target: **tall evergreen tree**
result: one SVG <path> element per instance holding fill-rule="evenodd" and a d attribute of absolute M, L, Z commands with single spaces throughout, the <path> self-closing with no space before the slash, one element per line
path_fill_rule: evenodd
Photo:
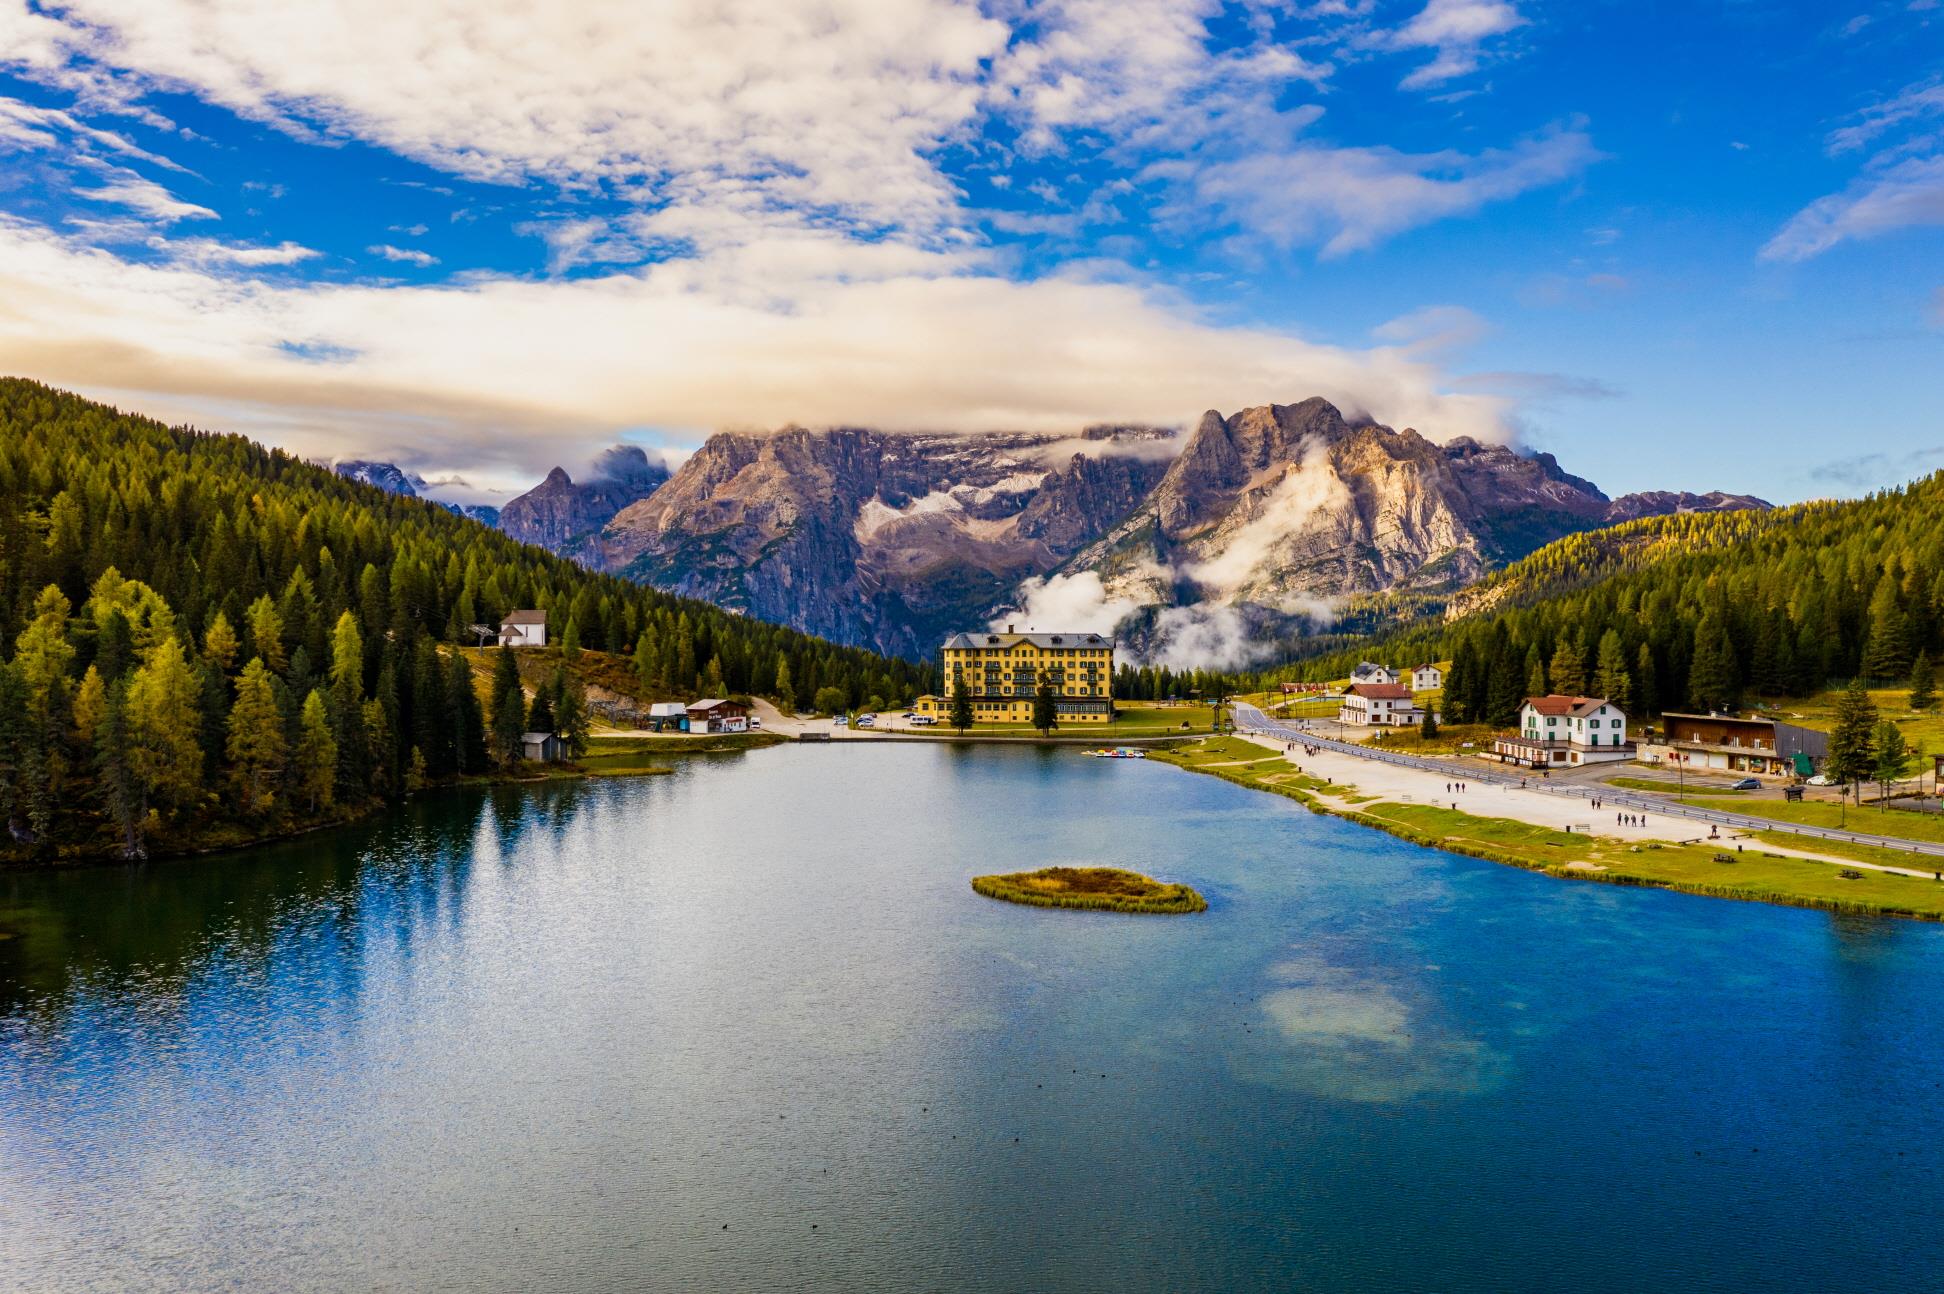
<path fill-rule="evenodd" d="M 1032 726 L 1043 734 L 1050 734 L 1058 725 L 1057 702 L 1050 672 L 1042 670 L 1038 677 L 1031 711 Z"/>
<path fill-rule="evenodd" d="M 1596 672 L 1593 689 L 1596 694 L 1612 701 L 1624 711 L 1632 710 L 1632 681 L 1627 666 L 1624 646 L 1617 630 L 1609 628 L 1601 637 L 1598 648 Z"/>
<path fill-rule="evenodd" d="M 1550 690 L 1570 696 L 1586 695 L 1589 685 L 1584 657 L 1572 636 L 1562 636 L 1553 656 L 1550 677 Z"/>
<path fill-rule="evenodd" d="M 1878 582 L 1870 600 L 1867 619 L 1867 639 L 1862 662 L 1863 675 L 1871 680 L 1886 681 L 1907 677 L 1911 663 L 1911 650 L 1907 617 L 1903 607 L 1897 581 L 1887 570 Z"/>
<path fill-rule="evenodd" d="M 494 758 L 504 764 L 516 763 L 522 755 L 521 739 L 525 730 L 526 700 L 520 679 L 517 660 L 511 647 L 502 646 L 497 652 L 491 690 L 491 752 Z"/>
<path fill-rule="evenodd" d="M 1928 651 L 1919 651 L 1912 665 L 1909 704 L 1912 709 L 1920 711 L 1929 709 L 1935 702 L 1935 689 L 1934 668 Z"/>
<path fill-rule="evenodd" d="M 338 757 L 327 705 L 321 691 L 313 689 L 303 703 L 300 721 L 300 734 L 294 759 L 297 789 L 308 805 L 308 812 L 315 814 L 332 807 L 337 777 Z"/>
<path fill-rule="evenodd" d="M 1853 680 L 1839 698 L 1829 739 L 1825 771 L 1832 781 L 1851 788 L 1871 776 L 1875 766 L 1875 744 L 1878 713 L 1861 680 Z"/>
<path fill-rule="evenodd" d="M 968 687 L 962 675 L 954 680 L 950 702 L 950 725 L 962 734 L 973 726 L 974 720 L 973 708 Z"/>
<path fill-rule="evenodd" d="M 287 758 L 283 720 L 277 702 L 273 678 L 261 656 L 252 658 L 237 679 L 235 703 L 231 706 L 227 731 L 227 753 L 231 766 L 231 777 L 245 812 L 258 815 L 267 814 L 275 803 L 275 787 L 284 770 Z"/>
<path fill-rule="evenodd" d="M 1873 775 L 1879 785 L 1880 799 L 1887 807 L 1891 784 L 1902 777 L 1908 757 L 1908 748 L 1902 732 L 1894 722 L 1882 721 L 1874 729 Z"/>
<path fill-rule="evenodd" d="M 115 825 L 122 839 L 121 857 L 130 861 L 147 857 L 143 828 L 147 817 L 146 796 L 132 754 L 133 736 L 128 716 L 127 694 L 130 686 L 126 679 L 107 685 L 103 712 L 95 734 L 94 761 L 98 788 L 109 820 Z"/>
<path fill-rule="evenodd" d="M 178 809 L 192 805 L 202 795 L 201 686 L 176 638 L 170 635 L 152 650 L 147 661 L 132 677 L 127 694 L 127 712 L 131 741 L 130 762 L 148 800 Z"/>
<path fill-rule="evenodd" d="M 1721 618 L 1710 610 L 1702 618 L 1696 631 L 1694 653 L 1689 673 L 1688 693 L 1691 704 L 1700 709 L 1710 710 L 1733 709 L 1738 699 L 1738 685 L 1732 644 Z"/>

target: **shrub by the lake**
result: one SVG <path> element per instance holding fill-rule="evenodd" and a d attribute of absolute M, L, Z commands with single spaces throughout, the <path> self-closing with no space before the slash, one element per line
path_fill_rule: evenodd
<path fill-rule="evenodd" d="M 1036 906 L 1160 914 L 1177 914 L 1204 911 L 1208 905 L 1199 893 L 1186 885 L 1157 881 L 1135 872 L 1111 868 L 1050 867 L 1038 871 L 974 877 L 971 884 L 976 893 L 1000 900 Z"/>

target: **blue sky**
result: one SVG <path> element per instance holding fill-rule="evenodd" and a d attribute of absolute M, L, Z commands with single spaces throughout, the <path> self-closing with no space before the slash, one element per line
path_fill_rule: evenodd
<path fill-rule="evenodd" d="M 1463 433 L 1544 447 L 1609 490 L 1729 487 L 1783 500 L 1869 489 L 1944 466 L 1944 10 L 1933 0 L 1848 5 L 1543 3 L 1538 0 L 1191 0 L 640 4 L 581 2 L 560 22 L 510 0 L 431 0 L 408 6 L 0 0 L 0 368 L 325 456 L 376 455 L 487 491 L 512 488 L 619 437 L 681 448 L 715 428 L 840 423 L 963 430 L 1191 419 L 1201 411 L 1322 395 L 1441 440 Z"/>

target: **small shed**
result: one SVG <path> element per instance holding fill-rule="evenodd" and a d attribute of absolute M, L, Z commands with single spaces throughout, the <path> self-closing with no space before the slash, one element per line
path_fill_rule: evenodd
<path fill-rule="evenodd" d="M 690 704 L 686 711 L 689 731 L 713 733 L 732 732 L 744 732 L 748 730 L 748 707 L 732 700 L 706 698 Z"/>
<path fill-rule="evenodd" d="M 547 644 L 547 612 L 543 610 L 517 610 L 508 613 L 501 621 L 499 635 L 500 645 L 518 648 L 523 647 L 544 648 Z"/>
<path fill-rule="evenodd" d="M 527 732 L 522 735 L 522 756 L 524 760 L 543 762 L 559 762 L 567 757 L 566 743 L 557 733 Z"/>
<path fill-rule="evenodd" d="M 687 707 L 680 702 L 657 702 L 650 705 L 648 715 L 648 725 L 655 732 L 684 730 L 687 717 Z"/>

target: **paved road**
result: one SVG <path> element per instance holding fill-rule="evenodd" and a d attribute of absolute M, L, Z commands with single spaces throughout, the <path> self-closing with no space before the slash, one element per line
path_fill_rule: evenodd
<path fill-rule="evenodd" d="M 1482 770 L 1474 766 L 1387 751 L 1324 737 L 1317 732 L 1274 720 L 1252 705 L 1238 702 L 1233 706 L 1237 730 L 1293 741 L 1401 767 L 1417 768 L 1478 783 L 1516 786 L 1553 795 L 1589 799 L 1597 794 L 1605 805 L 1623 806 L 1658 814 L 1748 830 L 1776 831 L 1813 839 L 1825 839 L 1880 847 L 1944 859 L 1944 843 L 1925 842 L 1792 823 L 1784 821 L 1680 804 L 1655 796 L 1633 793 L 1601 784 L 1589 785 Z"/>

